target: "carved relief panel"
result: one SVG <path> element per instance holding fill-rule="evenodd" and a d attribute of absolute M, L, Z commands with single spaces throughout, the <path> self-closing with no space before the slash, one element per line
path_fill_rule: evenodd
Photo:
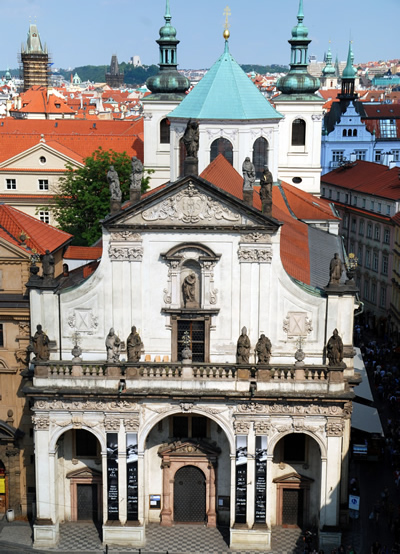
<path fill-rule="evenodd" d="M 111 233 L 111 239 L 109 247 L 109 256 L 112 261 L 120 261 L 141 262 L 143 258 L 143 252 L 142 239 L 140 234 L 125 230 Z"/>

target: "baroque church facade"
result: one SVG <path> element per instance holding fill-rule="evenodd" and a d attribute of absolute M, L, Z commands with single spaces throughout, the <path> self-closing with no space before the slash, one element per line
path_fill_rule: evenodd
<path fill-rule="evenodd" d="M 265 210 L 257 192 L 244 195 L 240 183 L 235 189 L 235 160 L 217 181 L 218 168 L 225 168 L 226 156 L 217 156 L 208 169 L 206 137 L 218 136 L 209 118 L 199 115 L 198 171 L 181 176 L 177 172 L 168 182 L 122 206 L 112 203 L 112 213 L 103 220 L 103 254 L 97 270 L 79 283 L 31 276 L 29 283 L 32 328 L 37 330 L 32 383 L 24 388 L 33 406 L 35 449 L 37 517 L 34 526 L 35 547 L 56 546 L 63 522 L 91 518 L 101 523 L 103 543 L 143 547 L 146 543 L 146 528 L 151 522 L 166 526 L 189 522 L 229 526 L 231 548 L 266 551 L 271 548 L 271 532 L 276 525 L 317 525 L 321 547 L 339 546 L 340 522 L 347 493 L 347 470 L 353 390 L 360 380 L 354 371 L 352 338 L 357 289 L 351 275 L 344 276 L 342 263 L 335 254 L 339 249 L 338 237 L 305 224 L 305 213 L 294 216 L 291 206 L 300 203 L 295 187 L 276 181 L 272 188 L 272 208 Z M 182 92 L 185 82 L 173 87 L 173 68 L 161 67 L 154 106 L 171 105 Z M 195 91 L 180 102 L 170 117 L 170 169 L 177 168 L 178 131 L 191 117 L 184 104 Z M 165 64 L 176 64 L 176 36 L 170 28 L 169 4 L 167 0 L 166 27 L 160 31 L 160 52 Z M 311 261 L 316 235 L 324 240 L 317 271 Z M 271 107 L 270 145 L 281 115 Z M 245 123 L 235 135 L 242 145 L 251 135 Z M 267 160 L 276 176 L 280 160 L 278 150 Z M 226 45 L 223 57 L 232 73 L 238 72 Z M 303 193 L 303 206 L 317 210 L 314 196 Z M 164 153 L 154 150 L 155 163 L 166 166 Z M 255 123 L 255 136 L 260 138 L 266 127 Z M 149 124 L 161 130 L 160 119 L 148 117 Z M 319 214 L 328 207 L 321 201 Z M 231 118 L 221 128 L 229 130 Z M 298 20 L 302 24 L 302 0 Z"/>

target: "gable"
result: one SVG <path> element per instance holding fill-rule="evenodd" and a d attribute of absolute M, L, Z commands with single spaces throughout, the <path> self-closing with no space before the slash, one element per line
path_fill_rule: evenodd
<path fill-rule="evenodd" d="M 81 165 L 81 162 L 78 161 L 78 155 L 71 152 L 69 157 L 67 153 L 57 151 L 57 146 L 55 142 L 52 148 L 43 143 L 40 143 L 34 147 L 23 151 L 11 158 L 5 160 L 0 166 L 1 168 L 14 169 L 33 170 L 43 172 L 65 170 L 65 164 L 68 162 Z M 41 161 L 41 158 L 45 158 L 46 162 Z M 64 148 L 59 144 L 60 150 Z"/>
<path fill-rule="evenodd" d="M 193 177 L 177 186 L 171 184 L 152 196 L 146 197 L 145 201 L 131 207 L 129 214 L 115 216 L 112 220 L 112 224 L 138 226 L 187 227 L 191 228 L 196 227 L 230 228 L 235 227 L 278 227 L 277 223 L 270 220 L 257 211 L 206 182 L 199 182 Z"/>

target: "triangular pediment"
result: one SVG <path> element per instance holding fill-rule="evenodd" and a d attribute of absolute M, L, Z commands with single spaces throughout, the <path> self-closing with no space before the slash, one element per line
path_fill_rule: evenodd
<path fill-rule="evenodd" d="M 3 260 L 9 260 L 11 259 L 16 261 L 20 260 L 22 262 L 26 262 L 30 257 L 29 253 L 25 251 L 25 253 L 19 246 L 10 243 L 4 238 L 0 237 L 0 258 Z"/>
<path fill-rule="evenodd" d="M 101 472 L 91 468 L 87 467 L 83 468 L 81 468 L 70 472 L 65 476 L 69 479 L 87 479 L 96 477 L 101 478 L 102 475 Z"/>
<path fill-rule="evenodd" d="M 217 456 L 220 454 L 220 450 L 217 446 L 204 441 L 198 441 L 187 439 L 188 440 L 176 441 L 160 447 L 158 451 L 159 456 L 163 457 L 166 456 L 170 457 L 177 456 Z"/>
<path fill-rule="evenodd" d="M 103 221 L 105 226 L 129 226 L 150 228 L 154 227 L 173 228 L 197 228 L 201 227 L 216 228 L 262 228 L 271 232 L 279 228 L 279 223 L 272 218 L 265 217 L 259 210 L 249 206 L 239 199 L 198 177 L 190 176 L 168 185 L 145 196 L 139 203 L 129 206 L 117 214 Z"/>
<path fill-rule="evenodd" d="M 278 478 L 277 478 L 272 481 L 275 483 L 281 483 L 302 484 L 309 483 L 313 482 L 313 479 L 301 475 L 297 473 L 294 472 Z"/>

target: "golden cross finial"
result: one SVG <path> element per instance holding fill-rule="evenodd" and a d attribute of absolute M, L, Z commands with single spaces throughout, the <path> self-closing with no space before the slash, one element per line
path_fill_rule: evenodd
<path fill-rule="evenodd" d="M 225 24 L 224 29 L 227 30 L 228 30 L 230 26 L 228 17 L 231 16 L 231 11 L 228 5 L 227 5 L 223 13 L 223 14 L 225 17 Z"/>

